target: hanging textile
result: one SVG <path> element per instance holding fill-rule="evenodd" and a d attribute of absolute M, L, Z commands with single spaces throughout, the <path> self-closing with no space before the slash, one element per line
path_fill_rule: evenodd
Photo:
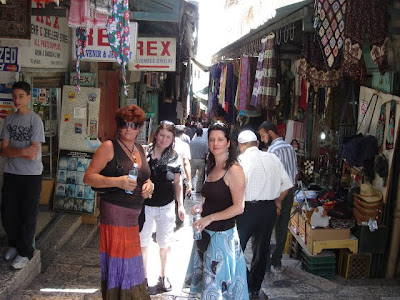
<path fill-rule="evenodd" d="M 108 15 L 112 13 L 112 0 L 90 0 L 90 4 L 96 11 L 96 12 Z"/>
<path fill-rule="evenodd" d="M 269 110 L 273 109 L 275 105 L 276 89 L 276 66 L 277 64 L 274 47 L 275 43 L 275 33 L 271 33 L 266 37 L 261 40 L 261 47 L 258 59 L 254 86 L 253 90 L 250 104 L 253 106 L 258 107 L 260 106 Z"/>
<path fill-rule="evenodd" d="M 379 116 L 378 123 L 377 121 L 376 135 L 378 148 L 381 149 L 382 145 L 383 145 L 385 128 L 386 116 L 386 103 L 385 103 L 383 104 L 382 104 Z"/>
<path fill-rule="evenodd" d="M 54 2 L 58 5 L 56 6 L 59 6 L 59 0 L 34 0 L 32 1 L 38 3 L 40 2 L 46 4 L 53 2 Z"/>
<path fill-rule="evenodd" d="M 365 64 L 362 55 L 363 43 L 366 32 L 368 32 L 368 37 L 370 44 L 371 55 L 374 62 L 378 67 L 382 76 L 388 69 L 387 53 L 388 33 L 388 17 L 386 11 L 386 0 L 352 0 L 347 3 L 347 9 L 345 21 L 346 25 L 345 30 L 345 39 L 343 61 L 343 70 L 344 74 L 350 76 L 355 79 L 362 80 L 365 71 Z"/>
<path fill-rule="evenodd" d="M 389 120 L 387 133 L 386 138 L 386 142 L 385 140 L 386 146 L 386 150 L 390 150 L 393 149 L 394 145 L 394 133 L 396 121 L 396 101 L 394 100 L 393 99 L 390 103 L 390 107 Z"/>
<path fill-rule="evenodd" d="M 249 60 L 248 56 L 243 56 L 240 61 L 241 61 L 240 68 L 240 72 L 239 93 L 239 110 L 243 110 L 246 108 L 247 90 L 249 82 L 248 81 Z"/>
<path fill-rule="evenodd" d="M 90 5 L 90 0 L 71 0 L 70 9 L 69 13 L 68 26 L 73 27 L 83 27 L 88 29 L 92 28 L 96 26 L 106 26 L 107 22 L 107 15 L 99 13 Z"/>
<path fill-rule="evenodd" d="M 86 48 L 87 42 L 87 37 L 88 37 L 86 29 L 81 27 L 77 27 L 75 30 L 76 36 L 76 42 L 75 46 L 76 56 L 76 67 L 77 87 L 77 91 L 79 94 L 80 90 L 80 83 L 79 85 L 80 79 L 80 62 L 84 56 L 84 52 Z"/>
<path fill-rule="evenodd" d="M 319 87 L 332 87 L 338 85 L 341 77 L 340 68 L 339 58 L 337 63 L 330 69 L 328 69 L 321 54 L 319 43 L 319 39 L 317 35 L 313 33 L 304 32 L 304 42 L 303 51 L 301 57 L 299 69 L 299 74 L 303 77 L 309 82 L 313 85 Z"/>
<path fill-rule="evenodd" d="M 221 67 L 221 72 L 220 83 L 219 87 L 220 86 L 219 92 L 218 103 L 222 106 L 224 106 L 225 96 L 226 77 L 226 70 L 227 72 L 226 66 L 224 63 Z"/>
<path fill-rule="evenodd" d="M 96 26 L 105 26 L 107 23 L 107 15 L 98 13 L 90 6 L 89 0 L 71 0 L 68 23 L 68 26 L 72 27 L 76 27 L 75 34 L 76 32 L 76 40 L 75 49 L 77 61 L 76 62 L 77 86 L 77 92 L 80 93 L 80 61 L 83 59 L 87 43 L 87 39 L 90 29 Z"/>
<path fill-rule="evenodd" d="M 122 81 L 123 79 L 124 92 L 127 97 L 128 91 L 126 80 L 126 67 L 128 62 L 130 51 L 130 13 L 129 9 L 128 0 L 113 0 L 112 12 L 108 19 L 107 28 L 108 40 L 112 51 L 117 61 L 122 67 L 121 71 Z"/>
<path fill-rule="evenodd" d="M 337 63 L 338 59 L 341 55 L 343 45 L 344 37 L 343 38 L 345 25 L 344 19 L 346 8 L 346 0 L 315 0 L 315 9 L 314 28 L 318 34 L 320 46 L 323 53 L 323 57 L 326 65 L 331 68 Z"/>

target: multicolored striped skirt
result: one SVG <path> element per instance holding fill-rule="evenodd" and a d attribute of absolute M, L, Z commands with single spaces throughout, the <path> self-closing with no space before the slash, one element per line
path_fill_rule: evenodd
<path fill-rule="evenodd" d="M 107 300 L 118 299 L 146 300 L 150 299 L 144 279 L 144 270 L 141 252 L 138 221 L 138 216 L 141 210 L 127 208 L 111 204 L 105 201 L 101 201 L 100 206 L 100 247 L 101 269 L 101 281 L 102 297 Z"/>

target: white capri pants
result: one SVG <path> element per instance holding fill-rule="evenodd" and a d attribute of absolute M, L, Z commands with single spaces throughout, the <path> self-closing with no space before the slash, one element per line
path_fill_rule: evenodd
<path fill-rule="evenodd" d="M 152 231 L 154 221 L 156 224 L 156 240 L 160 248 L 168 248 L 172 243 L 174 239 L 174 231 L 173 231 L 175 223 L 175 201 L 173 201 L 168 204 L 164 206 L 158 207 L 154 207 L 145 205 L 145 222 L 142 229 L 140 233 L 140 237 L 141 247 L 148 247 L 151 239 Z"/>

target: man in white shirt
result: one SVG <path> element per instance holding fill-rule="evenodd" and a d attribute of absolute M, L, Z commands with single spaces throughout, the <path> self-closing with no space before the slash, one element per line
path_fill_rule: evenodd
<path fill-rule="evenodd" d="M 238 159 L 240 164 L 243 168 L 246 180 L 245 197 L 245 209 L 243 214 L 239 215 L 236 219 L 242 250 L 245 250 L 248 241 L 252 236 L 252 247 L 253 255 L 250 269 L 247 276 L 250 299 L 258 299 L 260 289 L 266 269 L 267 260 L 269 253 L 270 240 L 276 217 L 280 209 L 282 199 L 286 196 L 287 192 L 293 185 L 288 175 L 278 157 L 274 154 L 263 152 L 258 149 L 259 144 L 256 136 L 252 131 L 246 130 L 239 134 L 238 139 L 241 154 Z"/>
<path fill-rule="evenodd" d="M 189 144 L 183 141 L 180 137 L 183 132 L 183 128 L 178 125 L 175 128 L 176 133 L 174 149 L 181 157 L 183 161 L 183 169 L 181 174 L 183 179 L 184 197 L 187 193 L 187 195 L 191 195 L 192 188 L 191 179 L 191 166 L 190 164 L 191 156 Z M 181 221 L 178 214 L 178 210 L 176 205 L 176 226 L 175 230 L 180 229 L 183 225 L 183 221 Z"/>

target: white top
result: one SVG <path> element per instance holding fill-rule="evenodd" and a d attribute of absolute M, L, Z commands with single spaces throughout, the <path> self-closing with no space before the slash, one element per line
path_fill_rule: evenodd
<path fill-rule="evenodd" d="M 175 137 L 175 142 L 174 149 L 182 159 L 191 159 L 191 154 L 189 144 L 188 144 L 180 139 L 179 137 Z M 186 178 L 186 174 L 185 174 L 183 165 L 182 163 L 181 169 L 181 173 L 182 179 L 185 179 Z"/>
<path fill-rule="evenodd" d="M 274 154 L 261 151 L 256 147 L 254 146 L 245 150 L 245 152 L 238 157 L 240 165 L 243 167 L 246 181 L 245 196 L 245 201 L 275 200 L 284 191 L 293 187 L 291 180 L 279 158 Z"/>

